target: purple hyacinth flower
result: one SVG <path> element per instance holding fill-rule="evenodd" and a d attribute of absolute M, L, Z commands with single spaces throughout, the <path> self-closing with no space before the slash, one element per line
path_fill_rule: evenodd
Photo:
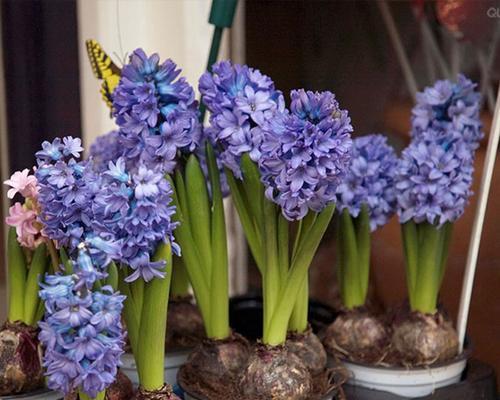
<path fill-rule="evenodd" d="M 281 206 L 283 215 L 289 220 L 302 219 L 310 209 L 319 213 L 327 204 L 335 201 L 337 189 L 349 165 L 352 142 L 350 136 L 352 129 L 347 111 L 341 110 L 332 92 L 314 92 L 298 90 L 291 92 L 291 103 L 290 112 L 278 113 L 262 127 L 263 134 L 260 149 L 259 165 L 261 172 L 261 178 L 266 188 L 266 196 Z"/>
<path fill-rule="evenodd" d="M 357 218 L 363 205 L 367 208 L 370 219 L 370 226 L 372 231 L 386 223 L 395 211 L 396 201 L 395 185 L 394 181 L 398 160 L 393 149 L 387 143 L 387 139 L 381 135 L 373 134 L 354 139 L 353 144 L 349 169 L 337 190 L 337 211 L 347 209 L 352 217 Z"/>

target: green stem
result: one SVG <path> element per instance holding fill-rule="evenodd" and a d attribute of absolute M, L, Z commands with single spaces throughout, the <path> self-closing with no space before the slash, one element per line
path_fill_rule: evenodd
<path fill-rule="evenodd" d="M 422 223 L 418 225 L 419 249 L 417 279 L 416 281 L 413 301 L 411 304 L 411 310 L 431 314 L 436 311 L 438 291 L 439 273 L 440 255 L 440 239 L 441 231 L 435 226 L 428 223 Z"/>
<path fill-rule="evenodd" d="M 134 301 L 137 313 L 138 312 L 140 316 L 141 315 L 143 304 L 144 294 L 144 290 L 145 284 L 144 280 L 139 278 L 129 284 L 130 290 L 131 295 Z"/>
<path fill-rule="evenodd" d="M 274 310 L 272 318 L 267 329 L 264 330 L 263 343 L 271 345 L 277 345 L 285 343 L 288 324 L 296 299 L 303 283 L 307 276 L 307 272 L 323 236 L 333 215 L 335 207 L 334 204 L 330 204 L 320 213 L 304 239 L 301 247 L 293 261 L 286 280 L 286 284 L 280 288 L 277 305 Z"/>
<path fill-rule="evenodd" d="M 36 322 L 41 321 L 42 317 L 43 318 L 45 311 L 45 306 L 44 301 L 40 300 L 38 303 L 37 309 L 35 315 L 34 321 Z"/>
<path fill-rule="evenodd" d="M 309 296 L 309 279 L 307 275 L 306 276 L 299 292 L 289 321 L 288 330 L 293 332 L 297 332 L 301 333 L 306 331 L 308 326 L 308 318 Z"/>
<path fill-rule="evenodd" d="M 176 212 L 173 219 L 179 223 L 174 232 L 175 239 L 182 249 L 182 256 L 193 290 L 196 300 L 205 324 L 209 321 L 209 286 L 202 271 L 203 265 L 197 246 L 195 246 L 189 222 L 185 219 L 184 210 L 179 202 L 178 191 L 183 189 L 183 180 L 181 175 L 177 173 L 175 186 L 170 176 L 167 177 L 171 183 L 172 187 L 175 189 L 171 200 L 176 207 Z"/>
<path fill-rule="evenodd" d="M 118 269 L 115 263 L 116 262 L 111 262 L 108 266 L 108 275 L 106 279 L 106 285 L 108 285 L 112 287 L 114 291 L 118 290 L 118 282 L 119 280 Z"/>
<path fill-rule="evenodd" d="M 452 236 L 453 228 L 453 224 L 449 222 L 444 224 L 442 228 L 440 249 L 439 264 L 439 279 L 437 283 L 438 285 L 437 291 L 441 287 L 446 269 L 446 266 L 448 258 L 450 244 Z"/>
<path fill-rule="evenodd" d="M 238 213 L 241 224 L 248 244 L 253 257 L 260 272 L 262 275 L 264 272 L 264 252 L 260 237 L 257 233 L 257 229 L 254 224 L 250 209 L 249 203 L 243 193 L 245 192 L 241 183 L 236 180 L 231 170 L 225 168 L 225 172 L 230 189 L 234 205 Z M 257 199 L 257 201 L 261 201 L 261 199 Z"/>
<path fill-rule="evenodd" d="M 64 266 L 64 274 L 69 275 L 73 274 L 74 269 L 71 261 L 67 255 L 66 251 L 62 246 L 59 251 L 60 257 L 61 260 Z M 51 258 L 52 260 L 52 255 Z"/>
<path fill-rule="evenodd" d="M 47 240 L 47 245 L 51 260 L 52 264 L 53 271 L 55 272 L 59 271 L 60 260 L 59 259 L 58 253 L 52 240 Z"/>
<path fill-rule="evenodd" d="M 229 317 L 229 288 L 228 267 L 227 240 L 223 199 L 220 183 L 220 174 L 216 163 L 216 159 L 211 145 L 207 142 L 207 161 L 212 193 L 212 229 L 211 234 L 213 251 L 212 252 L 212 277 L 210 288 L 210 314 L 209 337 L 215 339 L 224 339 L 230 336 Z"/>
<path fill-rule="evenodd" d="M 177 256 L 173 255 L 173 270 L 172 274 L 171 291 L 170 289 L 171 296 L 178 297 L 185 296 L 189 294 L 189 279 L 185 265 L 182 258 Z"/>
<path fill-rule="evenodd" d="M 265 224 L 263 212 L 264 202 L 266 200 L 264 194 L 264 187 L 260 180 L 260 173 L 258 167 L 255 162 L 253 162 L 248 154 L 244 154 L 241 159 L 241 165 L 243 177 L 243 186 L 250 209 L 256 231 Z"/>
<path fill-rule="evenodd" d="M 140 322 L 138 350 L 136 357 L 136 361 L 138 368 L 140 384 L 144 389 L 150 391 L 158 389 L 162 387 L 164 383 L 164 365 L 165 341 L 169 293 L 172 268 L 172 258 L 171 247 L 169 243 L 160 243 L 153 258 L 153 261 L 165 261 L 166 265 L 164 269 L 165 278 L 155 278 L 151 281 L 146 283 L 144 289 L 144 299 Z"/>
<path fill-rule="evenodd" d="M 359 272 L 360 295 L 364 305 L 367 296 L 369 284 L 370 262 L 370 244 L 371 238 L 370 221 L 368 208 L 363 204 L 360 214 L 355 220 L 356 232 L 358 272 Z"/>
<path fill-rule="evenodd" d="M 300 289 L 289 323 L 288 330 L 296 332 L 303 332 L 307 329 L 308 323 L 309 297 L 309 278 L 307 275 L 306 278 Z M 311 228 L 315 222 L 318 214 L 314 212 L 308 212 L 304 218 L 299 221 L 299 225 L 297 230 L 292 253 L 292 259 L 293 261 L 303 245 L 304 238 L 308 235 Z"/>
<path fill-rule="evenodd" d="M 278 252 L 279 268 L 280 282 L 284 282 L 286 278 L 288 272 L 289 264 L 289 223 L 284 217 L 281 212 L 278 211 Z"/>
<path fill-rule="evenodd" d="M 410 304 L 413 304 L 415 295 L 415 290 L 418 268 L 419 251 L 418 234 L 416 224 L 411 220 L 401 225 L 403 243 L 406 265 L 406 274 L 408 294 Z"/>
<path fill-rule="evenodd" d="M 130 285 L 125 280 L 127 276 L 127 267 L 123 266 L 119 270 L 119 289 L 122 294 L 126 296 L 123 309 L 123 316 L 124 316 L 126 325 L 128 338 L 134 355 L 137 355 L 138 345 L 139 330 L 140 318 L 140 312 L 136 306 L 130 290 Z"/>
<path fill-rule="evenodd" d="M 24 296 L 26 280 L 27 270 L 24 252 L 17 240 L 17 236 L 15 228 L 11 227 L 8 234 L 8 278 L 9 300 L 9 307 L 8 318 L 10 322 L 20 321 L 24 321 L 24 314 L 25 300 Z"/>
<path fill-rule="evenodd" d="M 191 224 L 197 224 L 190 226 L 194 241 L 194 245 L 198 248 L 200 256 L 203 261 L 203 268 L 200 272 L 204 274 L 206 282 L 211 283 L 212 267 L 211 218 L 210 207 L 210 202 L 207 189 L 206 180 L 200 165 L 196 157 L 192 154 L 188 160 L 185 171 L 187 200 Z"/>
<path fill-rule="evenodd" d="M 27 325 L 36 325 L 37 321 L 36 316 L 39 304 L 39 295 L 38 297 L 40 277 L 43 277 L 48 265 L 47 248 L 44 244 L 40 244 L 35 250 L 29 270 L 26 282 L 24 297 L 25 297 L 24 308 L 24 320 Z"/>
<path fill-rule="evenodd" d="M 364 304 L 364 299 L 361 292 L 360 277 L 358 259 L 358 248 L 355 229 L 352 219 L 347 208 L 340 213 L 340 227 L 339 234 L 341 238 L 340 242 L 342 247 L 341 251 L 343 263 L 342 268 L 342 283 L 340 286 L 343 305 L 348 309 L 352 309 L 360 306 Z"/>
<path fill-rule="evenodd" d="M 93 398 L 89 396 L 82 391 L 80 390 L 78 394 L 79 398 L 79 400 L 104 400 L 106 396 L 105 395 L 106 391 L 99 392 L 95 398 Z"/>
<path fill-rule="evenodd" d="M 263 228 L 263 239 L 265 246 L 265 268 L 262 277 L 263 286 L 264 322 L 264 331 L 269 324 L 275 309 L 280 288 L 280 270 L 278 254 L 277 225 L 278 213 L 280 212 L 272 201 L 265 199 L 263 205 L 264 219 L 266 222 Z"/>

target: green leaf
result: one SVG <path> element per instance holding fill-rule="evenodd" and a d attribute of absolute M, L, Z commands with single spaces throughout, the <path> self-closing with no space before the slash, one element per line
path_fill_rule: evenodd
<path fill-rule="evenodd" d="M 406 274 L 408 293 L 410 304 L 413 304 L 417 276 L 419 253 L 419 239 L 416 224 L 411 220 L 401 225 L 402 231 L 402 235 L 406 264 Z"/>
<path fill-rule="evenodd" d="M 278 345 L 285 342 L 288 322 L 297 298 L 304 281 L 306 279 L 309 267 L 318 248 L 322 238 L 331 220 L 335 208 L 335 204 L 330 204 L 318 215 L 313 227 L 309 230 L 310 234 L 304 238 L 304 244 L 301 249 L 297 254 L 288 273 L 286 284 L 281 287 L 278 299 L 278 303 L 274 310 L 273 316 L 267 330 L 264 332 L 263 341 L 265 344 Z"/>
<path fill-rule="evenodd" d="M 207 189 L 206 180 L 200 165 L 196 157 L 192 154 L 187 161 L 185 174 L 186 178 L 186 183 L 187 201 L 191 224 L 196 224 L 191 231 L 193 236 L 194 242 L 198 249 L 203 263 L 203 271 L 206 281 L 210 282 L 211 278 L 212 262 L 211 222 L 210 203 Z"/>
<path fill-rule="evenodd" d="M 10 322 L 20 321 L 24 321 L 24 301 L 27 270 L 25 256 L 23 251 L 17 239 L 17 235 L 14 227 L 9 228 L 8 241 L 8 271 L 9 307 L 8 318 Z"/>
<path fill-rule="evenodd" d="M 212 272 L 210 289 L 211 297 L 210 325 L 207 329 L 209 336 L 214 339 L 225 339 L 230 335 L 229 318 L 229 289 L 228 266 L 227 243 L 224 209 L 222 193 L 220 183 L 220 174 L 218 170 L 214 153 L 211 145 L 207 142 L 207 161 L 212 192 L 212 254 L 213 258 L 212 263 Z"/>
<path fill-rule="evenodd" d="M 261 274 L 263 273 L 264 263 L 264 258 L 262 242 L 260 235 L 260 230 L 258 233 L 255 227 L 248 203 L 245 197 L 245 192 L 241 184 L 239 184 L 233 174 L 229 169 L 225 168 L 225 172 L 230 189 L 234 205 L 238 213 L 240 221 L 248 243 L 251 252 L 256 262 L 256 264 Z"/>
<path fill-rule="evenodd" d="M 35 319 L 39 301 L 39 285 L 40 279 L 46 271 L 49 263 L 49 259 L 47 255 L 47 248 L 45 244 L 40 244 L 35 250 L 26 281 L 24 310 L 25 322 L 29 325 L 35 325 L 37 321 Z"/>
<path fill-rule="evenodd" d="M 108 285 L 112 287 L 114 291 L 118 290 L 118 279 L 119 281 L 118 269 L 115 263 L 116 262 L 111 262 L 108 267 L 108 275 L 106 279 L 106 285 Z"/>
<path fill-rule="evenodd" d="M 361 206 L 361 212 L 355 221 L 356 233 L 357 253 L 358 271 L 359 273 L 360 295 L 363 300 L 363 304 L 365 303 L 369 284 L 370 260 L 370 249 L 371 245 L 370 241 L 371 237 L 370 220 L 368 209 L 366 205 Z"/>

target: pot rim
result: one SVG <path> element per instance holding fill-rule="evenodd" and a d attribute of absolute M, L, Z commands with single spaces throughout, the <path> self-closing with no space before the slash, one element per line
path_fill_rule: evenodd
<path fill-rule="evenodd" d="M 0 400 L 24 400 L 22 399 L 30 400 L 32 397 L 37 400 L 41 399 L 41 395 L 47 396 L 48 395 L 53 395 L 49 399 L 56 399 L 63 398 L 61 394 L 55 391 L 51 390 L 47 388 L 42 388 L 26 393 L 8 395 L 4 395 L 0 396 Z M 45 396 L 44 399 L 48 399 Z"/>
<path fill-rule="evenodd" d="M 351 361 L 351 360 L 339 357 L 340 362 L 344 364 L 349 364 L 369 369 L 400 372 L 403 371 L 412 371 L 419 372 L 432 370 L 437 369 L 451 365 L 459 363 L 470 358 L 472 352 L 472 348 L 469 344 L 462 352 L 450 360 L 444 361 L 426 366 L 409 367 L 401 366 L 391 366 L 377 365 L 356 361 Z"/>

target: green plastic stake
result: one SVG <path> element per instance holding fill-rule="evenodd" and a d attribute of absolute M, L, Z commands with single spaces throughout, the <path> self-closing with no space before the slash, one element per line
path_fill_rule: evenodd
<path fill-rule="evenodd" d="M 209 19 L 209 23 L 217 27 L 224 28 L 228 28 L 232 26 L 233 21 L 238 0 L 213 0 Z"/>

